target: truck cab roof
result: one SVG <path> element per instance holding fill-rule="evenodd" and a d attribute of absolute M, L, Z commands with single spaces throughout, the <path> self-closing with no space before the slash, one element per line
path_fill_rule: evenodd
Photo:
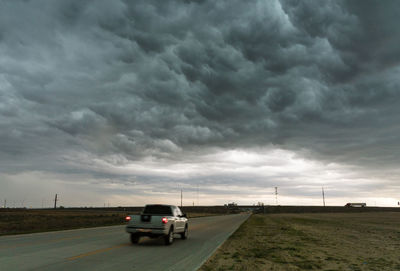
<path fill-rule="evenodd" d="M 172 212 L 172 207 L 176 207 L 172 205 L 156 204 L 149 204 L 144 207 L 143 214 L 148 214 L 167 215 L 172 215 L 173 211 Z"/>

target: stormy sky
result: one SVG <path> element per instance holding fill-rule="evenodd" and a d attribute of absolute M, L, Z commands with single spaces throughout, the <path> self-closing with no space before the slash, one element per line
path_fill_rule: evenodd
<path fill-rule="evenodd" d="M 327 205 L 341 205 L 353 201 L 382 206 L 395 206 L 400 199 L 400 75 L 400 3 L 396 1 L 299 1 L 292 0 L 224 1 L 81 1 L 11 1 L 0 1 L 0 201 L 7 200 L 7 206 L 48 207 L 57 192 L 63 206 L 142 205 L 151 202 L 180 204 L 180 190 L 184 190 L 184 205 L 222 204 L 234 201 L 240 204 L 277 204 L 273 188 L 278 186 L 278 205 L 322 205 L 321 188 L 325 188 Z"/>

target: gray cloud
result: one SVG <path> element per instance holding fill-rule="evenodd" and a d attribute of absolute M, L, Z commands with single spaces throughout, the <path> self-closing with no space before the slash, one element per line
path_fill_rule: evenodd
<path fill-rule="evenodd" d="M 72 0 L 64 2 L 32 1 L 3 1 L 0 5 L 0 145 L 0 161 L 3 173 L 30 170 L 62 172 L 81 168 L 64 164 L 63 153 L 87 153 L 92 158 L 120 165 L 151 158 L 169 163 L 187 161 L 215 150 L 257 148 L 270 145 L 293 151 L 310 159 L 358 166 L 365 172 L 372 169 L 377 176 L 381 170 L 395 170 L 399 162 L 399 84 L 398 73 L 400 32 L 396 26 L 400 5 L 395 1 L 362 1 L 259 1 L 253 2 L 233 1 L 100 1 L 93 3 Z"/>

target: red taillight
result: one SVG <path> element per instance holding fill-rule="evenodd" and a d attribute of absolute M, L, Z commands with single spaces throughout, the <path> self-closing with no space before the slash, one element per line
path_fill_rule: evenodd
<path fill-rule="evenodd" d="M 131 219 L 131 217 L 130 216 L 126 216 L 125 219 L 128 223 Z"/>
<path fill-rule="evenodd" d="M 162 220 L 163 225 L 164 224 L 168 223 L 168 218 L 167 217 L 163 217 Z"/>

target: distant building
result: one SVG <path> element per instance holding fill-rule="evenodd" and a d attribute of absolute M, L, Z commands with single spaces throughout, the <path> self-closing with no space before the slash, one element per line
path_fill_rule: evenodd
<path fill-rule="evenodd" d="M 237 203 L 233 202 L 231 203 L 229 203 L 224 205 L 227 209 L 232 211 L 233 210 L 239 210 L 239 209 L 237 205 Z"/>
<path fill-rule="evenodd" d="M 348 203 L 344 206 L 347 207 L 366 207 L 366 203 Z"/>
<path fill-rule="evenodd" d="M 225 204 L 225 206 L 227 206 L 229 208 L 236 208 L 237 207 L 237 203 L 233 202 L 231 203 Z"/>

